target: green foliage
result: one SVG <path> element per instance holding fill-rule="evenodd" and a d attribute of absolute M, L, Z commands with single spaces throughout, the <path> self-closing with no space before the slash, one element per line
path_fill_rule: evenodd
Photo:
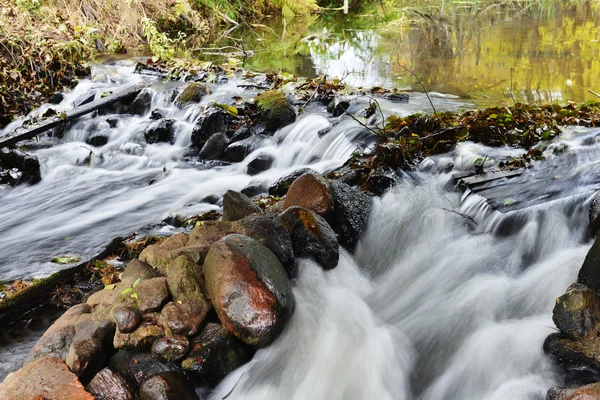
<path fill-rule="evenodd" d="M 37 13 L 42 4 L 42 0 L 16 0 L 16 4 L 19 8 L 32 12 Z"/>
<path fill-rule="evenodd" d="M 317 5 L 316 0 L 270 0 L 273 5 L 281 10 L 284 16 L 305 15 L 317 9 Z"/>
<path fill-rule="evenodd" d="M 142 31 L 148 42 L 151 52 L 162 59 L 168 60 L 174 57 L 177 44 L 186 36 L 180 31 L 177 39 L 171 39 L 165 32 L 161 32 L 157 29 L 155 21 L 147 17 L 141 19 Z"/>

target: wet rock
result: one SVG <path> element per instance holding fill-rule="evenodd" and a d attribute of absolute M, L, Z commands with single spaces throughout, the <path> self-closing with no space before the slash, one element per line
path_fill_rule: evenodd
<path fill-rule="evenodd" d="M 170 237 L 159 243 L 146 247 L 140 254 L 139 259 L 151 266 L 164 275 L 166 272 L 166 268 L 171 264 L 172 260 L 171 251 L 187 246 L 188 240 L 188 235 L 184 233 L 180 233 Z"/>
<path fill-rule="evenodd" d="M 185 356 L 189 349 L 190 345 L 189 339 L 185 336 L 168 336 L 155 341 L 152 347 L 152 352 L 156 355 L 168 361 L 179 361 Z"/>
<path fill-rule="evenodd" d="M 199 103 L 205 95 L 207 95 L 210 91 L 209 87 L 205 84 L 199 83 L 194 82 L 185 87 L 181 93 L 177 96 L 176 103 L 182 106 L 192 103 Z"/>
<path fill-rule="evenodd" d="M 268 188 L 265 184 L 261 183 L 253 183 L 241 190 L 241 193 L 249 197 L 252 197 L 267 193 L 268 189 Z"/>
<path fill-rule="evenodd" d="M 209 160 L 214 160 L 220 157 L 224 152 L 228 144 L 228 139 L 225 133 L 219 132 L 212 135 L 205 143 L 200 151 L 199 156 L 204 159 Z"/>
<path fill-rule="evenodd" d="M 105 368 L 96 374 L 86 387 L 86 390 L 94 396 L 98 400 L 135 400 L 136 396 L 132 387 L 123 377 L 107 368 Z"/>
<path fill-rule="evenodd" d="M 175 259 L 167 269 L 168 287 L 173 299 L 178 302 L 195 301 L 204 300 L 204 296 L 201 283 L 202 280 L 195 264 L 185 256 L 180 256 Z"/>
<path fill-rule="evenodd" d="M 26 365 L 16 372 L 9 374 L 0 386 L 0 398 L 5 400 L 46 399 L 75 400 L 94 400 L 93 396 L 85 391 L 83 386 L 75 374 L 70 371 L 68 367 L 61 359 L 51 357 L 41 359 Z"/>
<path fill-rule="evenodd" d="M 193 129 L 191 139 L 192 145 L 198 149 L 202 149 L 204 145 L 213 134 L 221 132 L 226 132 L 227 128 L 226 124 L 229 118 L 228 114 L 222 109 L 213 107 L 208 109 L 205 113 L 200 116 L 194 128 Z"/>
<path fill-rule="evenodd" d="M 96 91 L 92 91 L 92 92 L 85 93 L 76 98 L 73 103 L 75 108 L 88 104 L 94 101 L 96 95 Z"/>
<path fill-rule="evenodd" d="M 178 372 L 179 370 L 174 364 L 156 356 L 151 353 L 136 351 L 120 350 L 109 360 L 109 368 L 122 376 L 129 382 L 137 386 L 148 379 L 152 376 L 164 372 Z"/>
<path fill-rule="evenodd" d="M 600 325 L 600 299 L 597 294 L 588 288 L 581 284 L 573 284 L 568 289 L 566 293 L 557 298 L 553 313 L 553 320 L 562 334 L 574 340 L 581 339 L 592 339 L 598 336 L 598 328 Z"/>
<path fill-rule="evenodd" d="M 236 130 L 232 136 L 230 140 L 229 144 L 236 142 L 249 138 L 252 134 L 250 130 L 247 126 L 243 125 L 243 126 Z"/>
<path fill-rule="evenodd" d="M 327 107 L 327 111 L 334 117 L 338 117 L 344 114 L 349 107 L 350 107 L 350 103 L 349 101 L 344 99 L 334 98 L 328 103 Z"/>
<path fill-rule="evenodd" d="M 169 302 L 162 308 L 160 319 L 161 323 L 166 331 L 176 335 L 193 336 L 198 332 L 210 309 L 210 305 L 207 303 L 191 302 L 193 303 L 183 303 Z"/>
<path fill-rule="evenodd" d="M 270 90 L 260 94 L 256 98 L 256 105 L 266 129 L 271 132 L 273 132 L 295 121 L 296 119 L 296 114 L 292 105 L 283 93 L 276 90 Z"/>
<path fill-rule="evenodd" d="M 144 131 L 144 138 L 148 144 L 152 144 L 161 142 L 168 143 L 174 143 L 174 136 L 173 127 L 176 120 L 166 118 L 160 120 L 154 121 L 148 125 Z"/>
<path fill-rule="evenodd" d="M 132 282 L 139 278 L 144 279 L 149 279 L 161 276 L 161 275 L 158 271 L 154 269 L 148 264 L 138 259 L 134 259 L 130 261 L 122 275 L 122 280 L 127 282 L 131 281 Z"/>
<path fill-rule="evenodd" d="M 385 93 L 383 97 L 390 101 L 402 103 L 408 103 L 409 101 L 409 95 L 406 93 L 395 93 L 391 92 L 393 93 Z"/>
<path fill-rule="evenodd" d="M 189 355 L 181 362 L 182 368 L 187 371 L 193 372 L 210 381 L 215 382 L 219 381 L 232 371 L 242 365 L 249 361 L 252 356 L 253 351 L 220 324 L 216 323 L 208 323 L 202 330 L 200 334 L 192 339 Z"/>
<path fill-rule="evenodd" d="M 301 176 L 291 184 L 287 193 L 284 203 L 284 208 L 297 207 L 302 207 L 323 216 L 327 215 L 332 212 L 334 207 L 333 192 L 330 184 L 326 179 L 319 175 L 307 173 Z"/>
<path fill-rule="evenodd" d="M 229 144 L 225 150 L 224 155 L 225 159 L 231 162 L 240 162 L 244 160 L 248 155 L 257 149 L 263 146 L 267 136 L 261 135 L 257 135 Z"/>
<path fill-rule="evenodd" d="M 223 221 L 236 221 L 256 213 L 261 213 L 262 211 L 252 200 L 245 195 L 241 193 L 230 190 L 228 190 L 223 197 Z"/>
<path fill-rule="evenodd" d="M 209 249 L 209 246 L 187 246 L 177 249 L 173 250 L 170 254 L 172 259 L 178 258 L 180 256 L 184 256 L 193 262 L 197 264 L 203 264 L 204 260 Z"/>
<path fill-rule="evenodd" d="M 110 341 L 115 331 L 115 325 L 112 321 L 87 319 L 76 324 L 76 333 L 74 337 L 65 361 L 71 371 L 77 375 L 83 381 L 89 381 L 104 365 L 107 350 L 111 350 Z"/>
<path fill-rule="evenodd" d="M 149 119 L 154 121 L 157 120 L 164 119 L 167 114 L 167 110 L 163 109 L 156 108 L 152 110 L 150 114 Z"/>
<path fill-rule="evenodd" d="M 218 316 L 223 325 L 237 337 L 247 344 L 260 348 L 271 344 L 281 332 L 294 311 L 295 302 L 290 283 L 280 262 L 270 250 L 255 240 L 239 234 L 233 234 L 225 237 L 212 245 L 204 264 L 206 287 Z"/>
<path fill-rule="evenodd" d="M 294 253 L 296 257 L 311 257 L 325 269 L 331 269 L 336 267 L 339 259 L 339 251 L 337 238 L 334 232 L 325 219 L 309 210 L 299 207 L 290 207 L 278 216 L 275 220 L 283 225 L 289 232 L 291 237 Z"/>
<path fill-rule="evenodd" d="M 274 161 L 274 157 L 268 154 L 261 154 L 248 163 L 246 171 L 248 175 L 256 175 L 260 173 L 269 169 L 272 165 Z"/>
<path fill-rule="evenodd" d="M 152 91 L 148 88 L 143 88 L 134 99 L 128 108 L 128 111 L 132 114 L 142 116 L 146 114 L 149 110 L 151 106 L 152 100 Z"/>
<path fill-rule="evenodd" d="M 110 128 L 116 128 L 120 120 L 118 117 L 108 117 L 106 120 L 106 121 Z"/>
<path fill-rule="evenodd" d="M 596 338 L 592 340 L 572 340 L 558 333 L 553 333 L 547 337 L 544 343 L 544 351 L 552 357 L 559 367 L 563 370 L 565 381 L 570 385 L 581 385 L 590 383 L 600 381 L 600 340 Z"/>
<path fill-rule="evenodd" d="M 41 179 L 40 165 L 38 159 L 34 156 L 25 153 L 19 150 L 10 150 L 5 148 L 0 150 L 0 184 L 5 183 L 13 184 L 24 183 L 29 183 L 33 184 L 38 183 Z M 6 173 L 2 170 L 11 171 Z"/>
<path fill-rule="evenodd" d="M 57 105 L 61 103 L 64 100 L 65 96 L 63 93 L 58 92 L 49 97 L 49 102 L 50 104 Z"/>
<path fill-rule="evenodd" d="M 167 285 L 167 278 L 159 277 L 140 281 L 133 291 L 137 294 L 136 303 L 138 308 L 141 313 L 151 312 L 160 310 L 161 306 L 166 303 L 169 296 Z"/>
<path fill-rule="evenodd" d="M 372 198 L 364 193 L 341 182 L 333 181 L 330 183 L 332 191 L 334 203 L 334 210 L 328 217 L 331 226 L 337 235 L 339 243 L 348 249 L 353 250 L 362 234 L 367 226 L 373 205 Z"/>
<path fill-rule="evenodd" d="M 396 173 L 392 170 L 387 168 L 380 168 L 370 175 L 368 182 L 368 187 L 369 191 L 377 196 L 382 196 L 384 193 L 397 184 L 398 177 Z"/>
<path fill-rule="evenodd" d="M 301 176 L 305 174 L 318 174 L 317 172 L 309 168 L 303 168 L 295 171 L 282 177 L 275 182 L 269 189 L 269 195 L 284 197 L 288 191 L 291 184 Z"/>
<path fill-rule="evenodd" d="M 101 147 L 107 144 L 109 140 L 109 136 L 102 134 L 94 134 L 86 139 L 86 143 L 92 146 L 97 147 Z"/>
<path fill-rule="evenodd" d="M 590 204 L 589 215 L 589 231 L 594 237 L 600 228 L 600 190 L 594 196 Z"/>
<path fill-rule="evenodd" d="M 600 236 L 597 236 L 592 246 L 588 252 L 581 268 L 579 271 L 577 282 L 582 284 L 596 292 L 598 294 L 600 294 Z"/>
<path fill-rule="evenodd" d="M 548 392 L 546 396 L 546 400 L 595 400 L 600 399 L 600 383 L 594 383 L 583 387 L 573 388 L 551 388 Z"/>
<path fill-rule="evenodd" d="M 140 400 L 196 400 L 198 398 L 194 391 L 189 388 L 185 383 L 185 379 L 181 373 L 173 372 L 164 372 L 153 376 L 143 382 L 140 386 Z"/>
<path fill-rule="evenodd" d="M 223 221 L 204 221 L 202 225 L 197 226 L 190 232 L 188 245 L 193 246 L 210 246 L 215 242 L 219 240 L 226 235 L 234 233 L 240 233 L 239 225 L 234 223 Z"/>
<path fill-rule="evenodd" d="M 130 333 L 134 331 L 139 325 L 141 321 L 141 315 L 137 309 L 132 306 L 128 304 L 118 304 L 112 308 L 111 315 L 116 324 L 118 330 L 123 333 Z"/>
<path fill-rule="evenodd" d="M 154 320 L 144 320 L 132 333 L 124 333 L 117 330 L 114 336 L 114 349 L 126 349 L 130 350 L 150 348 L 155 341 L 165 336 L 165 332 L 162 326 L 158 325 L 158 322 Z"/>

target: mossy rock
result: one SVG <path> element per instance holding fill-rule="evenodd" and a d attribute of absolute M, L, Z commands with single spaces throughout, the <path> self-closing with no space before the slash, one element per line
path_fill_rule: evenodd
<path fill-rule="evenodd" d="M 267 130 L 273 132 L 295 121 L 296 119 L 296 114 L 292 104 L 288 101 L 286 97 L 282 92 L 275 90 L 269 90 L 257 96 L 256 103 L 258 110 Z"/>
<path fill-rule="evenodd" d="M 203 96 L 210 93 L 209 87 L 204 84 L 194 82 L 189 85 L 181 92 L 177 98 L 177 102 L 180 106 L 184 106 L 190 103 L 197 103 L 201 101 Z"/>

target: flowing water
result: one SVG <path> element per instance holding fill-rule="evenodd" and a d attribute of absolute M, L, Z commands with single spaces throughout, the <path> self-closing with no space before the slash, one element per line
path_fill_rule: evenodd
<path fill-rule="evenodd" d="M 546 151 L 550 164 L 535 165 L 532 177 L 552 164 L 561 176 L 581 178 L 556 180 L 554 201 L 502 214 L 491 209 L 480 197 L 446 189 L 452 173 L 471 170 L 474 159 L 487 156 L 489 161 L 519 154 L 520 150 L 490 148 L 463 142 L 451 153 L 424 161 L 419 170 L 406 174 L 398 185 L 376 201 L 367 230 L 354 254 L 343 251 L 337 269 L 324 271 L 310 260 L 303 260 L 294 288 L 298 309 L 281 337 L 272 345 L 258 352 L 251 362 L 229 375 L 209 397 L 216 399 L 336 399 L 543 399 L 548 388 L 560 382 L 542 349 L 543 339 L 554 330 L 550 314 L 555 300 L 575 278 L 591 242 L 587 232 L 587 211 L 598 168 L 598 130 L 569 129 L 555 142 L 569 145 L 565 153 Z M 240 190 L 253 182 L 270 184 L 283 175 L 306 165 L 321 172 L 341 165 L 358 148 L 372 143 L 373 138 L 348 117 L 332 118 L 318 105 L 309 106 L 296 122 L 263 141 L 243 162 L 231 165 L 201 162 L 188 154 L 194 122 L 209 102 L 227 103 L 233 95 L 250 99 L 256 93 L 239 88 L 235 79 L 218 86 L 201 104 L 180 110 L 173 106 L 171 92 L 179 83 L 154 83 L 153 105 L 177 120 L 175 144 L 146 145 L 142 133 L 149 117 L 118 116 L 118 125 L 111 129 L 106 116 L 83 117 L 66 131 L 63 142 L 49 138 L 27 144 L 42 162 L 42 182 L 0 190 L 0 280 L 45 276 L 63 267 L 49 261 L 58 254 L 75 253 L 85 258 L 95 254 L 114 237 L 125 234 L 174 214 L 193 215 L 220 207 L 205 200 L 211 195 L 221 196 L 228 189 Z M 67 109 L 75 99 L 93 89 L 99 93 L 146 79 L 133 74 L 132 62 L 94 68 L 94 79 L 82 82 L 63 103 Z M 2 339 L 0 376 L 17 368 L 40 331 L 33 329 L 32 334 Z M 384 112 L 405 115 L 429 110 L 426 98 L 415 92 L 408 105 L 381 100 Z M 274 167 L 254 177 L 245 173 L 246 164 L 263 152 L 275 156 Z M 452 96 L 436 95 L 433 99 L 440 110 L 457 110 L 474 106 Z M 110 136 L 107 145 L 93 149 L 83 143 L 87 137 L 101 133 Z M 350 111 L 357 113 L 368 105 L 368 99 L 356 98 Z M 453 172 L 440 172 L 449 161 L 455 165 Z M 166 234 L 174 228 L 164 224 L 159 230 Z M 530 200 L 544 195 L 531 190 Z"/>

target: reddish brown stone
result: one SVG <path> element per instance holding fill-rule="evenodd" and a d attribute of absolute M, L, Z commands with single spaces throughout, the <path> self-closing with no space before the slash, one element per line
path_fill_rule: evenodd
<path fill-rule="evenodd" d="M 553 388 L 548 391 L 546 399 L 549 400 L 595 400 L 600 399 L 600 383 L 595 383 L 581 387 L 569 389 L 561 388 Z"/>
<path fill-rule="evenodd" d="M 86 387 L 85 389 L 95 396 L 96 400 L 134 400 L 136 397 L 133 389 L 129 383 L 120 375 L 107 368 L 105 368 L 95 375 L 95 376 Z"/>
<path fill-rule="evenodd" d="M 322 216 L 326 216 L 333 211 L 334 205 L 333 194 L 331 186 L 326 179 L 318 175 L 308 173 L 303 175 L 292 183 L 287 193 L 284 203 L 285 210 L 290 207 L 297 206 L 305 208 L 314 212 Z"/>
<path fill-rule="evenodd" d="M 67 366 L 61 359 L 52 357 L 38 360 L 28 364 L 16 372 L 9 374 L 0 387 L 0 399 L 5 400 L 53 399 L 68 400 L 94 400 L 94 396 L 84 390 L 84 388 L 75 374 L 71 372 Z"/>

